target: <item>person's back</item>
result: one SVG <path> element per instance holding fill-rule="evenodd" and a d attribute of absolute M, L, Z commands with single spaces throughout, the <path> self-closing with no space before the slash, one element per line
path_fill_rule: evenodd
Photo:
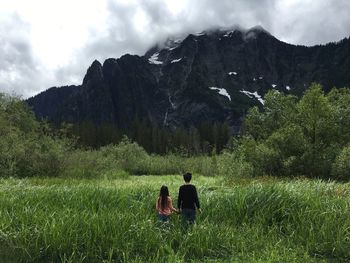
<path fill-rule="evenodd" d="M 184 209 L 192 209 L 194 210 L 200 206 L 199 203 L 196 187 L 194 185 L 190 184 L 183 184 L 179 189 L 179 195 L 178 204 L 179 208 Z"/>
<path fill-rule="evenodd" d="M 179 212 L 173 207 L 171 198 L 169 195 L 168 187 L 163 185 L 160 190 L 160 193 L 158 198 L 156 202 L 156 209 L 158 213 L 158 216 L 159 220 L 165 222 L 169 220 L 169 217 L 173 211 L 175 212 Z"/>
<path fill-rule="evenodd" d="M 156 205 L 156 210 L 158 211 L 159 215 L 162 215 L 169 216 L 174 210 L 172 203 L 172 200 L 170 196 L 168 196 L 165 204 L 163 208 L 162 205 L 162 199 L 160 196 L 157 200 Z"/>
<path fill-rule="evenodd" d="M 190 184 L 190 182 L 192 178 L 192 174 L 188 173 L 187 173 L 183 175 L 185 183 L 186 184 L 182 185 L 179 189 L 178 202 L 178 208 L 179 208 L 184 219 L 192 223 L 195 219 L 196 215 L 196 209 L 200 210 L 200 205 L 196 188 L 194 185 Z"/>

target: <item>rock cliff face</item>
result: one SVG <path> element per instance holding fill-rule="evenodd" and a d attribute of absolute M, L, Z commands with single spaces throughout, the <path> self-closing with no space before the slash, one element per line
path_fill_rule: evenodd
<path fill-rule="evenodd" d="M 161 46 L 155 46 L 143 56 L 125 55 L 118 59 L 109 58 L 101 65 L 99 61 L 94 61 L 86 73 L 82 85 L 51 88 L 27 100 L 39 118 L 45 117 L 54 123 L 90 120 L 97 124 L 106 123 L 113 123 L 125 129 L 136 118 L 147 120 L 155 124 L 173 129 L 180 126 L 187 127 L 208 121 L 222 122 L 226 121 L 232 129 L 237 130 L 247 109 L 254 105 L 263 106 L 263 97 L 266 92 L 273 88 L 286 93 L 301 95 L 312 82 L 320 82 L 327 91 L 334 86 L 341 87 L 350 86 L 350 39 L 345 39 L 337 43 L 310 47 L 291 45 L 280 41 L 261 28 L 257 27 L 249 30 L 215 30 L 189 35 L 185 39 L 169 40 Z"/>

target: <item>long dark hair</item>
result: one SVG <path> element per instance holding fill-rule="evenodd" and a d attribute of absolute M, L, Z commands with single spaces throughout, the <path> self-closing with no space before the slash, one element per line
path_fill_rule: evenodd
<path fill-rule="evenodd" d="M 168 187 L 164 185 L 163 185 L 160 190 L 160 194 L 159 195 L 161 203 L 161 208 L 164 209 L 168 204 L 168 198 L 169 194 Z"/>

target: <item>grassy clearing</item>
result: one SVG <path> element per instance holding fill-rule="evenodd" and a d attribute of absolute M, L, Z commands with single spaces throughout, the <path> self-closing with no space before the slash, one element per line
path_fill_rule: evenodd
<path fill-rule="evenodd" d="M 330 262 L 350 261 L 350 185 L 306 180 L 282 181 L 269 178 L 236 181 L 232 186 L 226 187 L 222 178 L 194 176 L 194 183 L 198 188 L 203 211 L 197 218 L 197 224 L 187 230 L 183 228 L 179 216 L 175 214 L 168 226 L 160 226 L 156 219 L 154 207 L 160 186 L 164 184 L 168 185 L 171 194 L 176 201 L 177 190 L 182 183 L 182 177 L 174 176 L 137 176 L 97 180 L 40 178 L 22 179 L 0 179 L 0 262 L 45 262 L 49 261 L 60 262 Z"/>

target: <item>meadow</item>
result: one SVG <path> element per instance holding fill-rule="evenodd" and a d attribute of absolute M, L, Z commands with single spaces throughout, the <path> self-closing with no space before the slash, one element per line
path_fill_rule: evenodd
<path fill-rule="evenodd" d="M 176 203 L 178 187 L 182 184 L 182 177 L 178 175 L 154 176 L 130 176 L 125 173 L 117 172 L 112 176 L 95 179 L 49 178 L 35 177 L 22 179 L 8 178 L 0 179 L 0 262 L 350 262 L 350 185 L 332 182 L 304 179 L 275 179 L 274 177 L 238 178 L 228 181 L 223 177 L 206 177 L 194 174 L 193 183 L 197 186 L 203 212 L 198 215 L 195 225 L 187 228 L 183 226 L 180 215 L 174 214 L 169 224 L 162 224 L 157 221 L 155 203 L 161 185 L 165 184 L 169 187 L 170 193 Z"/>
<path fill-rule="evenodd" d="M 37 120 L 28 105 L 16 97 L 0 93 L 0 262 L 204 262 L 350 262 L 350 133 L 350 88 L 333 89 L 326 93 L 320 85 L 314 83 L 299 97 L 271 89 L 264 97 L 264 108 L 253 107 L 247 112 L 239 134 L 228 134 L 227 124 L 205 123 L 187 130 L 181 128 L 173 133 L 138 123 L 137 128 L 118 132 L 114 126 L 81 128 L 77 135 L 73 124 L 63 124 L 58 127 L 43 120 Z M 194 182 L 198 188 L 203 210 L 192 227 L 184 227 L 179 215 L 173 215 L 170 224 L 162 225 L 157 221 L 155 204 L 161 185 L 167 185 L 176 204 L 177 192 L 182 182 L 181 174 L 188 171 L 194 172 Z"/>

